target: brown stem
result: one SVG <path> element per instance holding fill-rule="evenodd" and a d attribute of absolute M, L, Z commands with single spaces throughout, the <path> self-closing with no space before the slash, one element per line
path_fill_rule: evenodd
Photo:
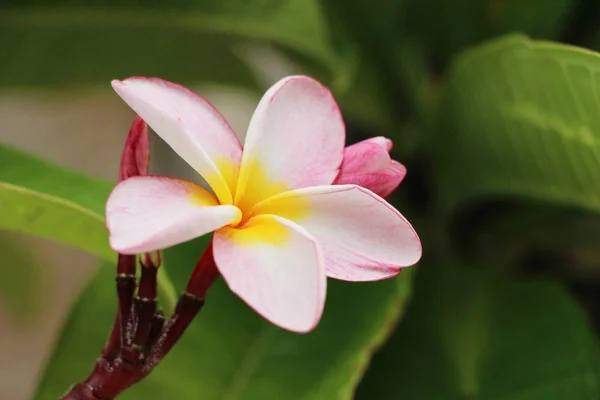
<path fill-rule="evenodd" d="M 134 350 L 142 352 L 147 344 L 148 338 L 156 309 L 157 285 L 157 268 L 142 266 L 142 271 L 138 289 L 138 293 L 135 304 L 136 309 L 136 313 L 138 320 L 133 340 L 133 346 Z"/>
<path fill-rule="evenodd" d="M 116 284 L 119 301 L 119 306 L 116 318 L 108 340 L 100 356 L 97 360 L 92 371 L 86 380 L 81 383 L 74 385 L 66 395 L 60 399 L 77 400 L 97 399 L 94 394 L 94 388 L 106 380 L 113 370 L 112 364 L 120 352 L 123 341 L 132 335 L 127 332 L 127 327 L 130 326 L 129 320 L 130 316 L 131 304 L 135 287 L 135 255 L 118 255 Z"/>
<path fill-rule="evenodd" d="M 166 323 L 162 333 L 155 346 L 151 351 L 143 368 L 143 376 L 147 375 L 168 353 L 180 338 L 183 333 L 200 310 L 204 303 L 204 299 L 193 296 L 188 293 L 183 293 L 180 297 L 174 313 Z"/>
<path fill-rule="evenodd" d="M 119 390 L 122 391 L 137 382 L 146 376 L 142 371 L 142 366 L 146 361 L 152 349 L 158 340 L 159 337 L 165 324 L 165 318 L 161 310 L 155 312 L 152 318 L 152 323 L 147 341 L 143 348 L 144 352 L 139 360 L 141 361 L 135 370 L 130 370 L 132 376 L 128 376 L 126 381 L 122 376 L 116 378 L 121 381 L 120 385 L 123 387 Z M 124 368 L 124 364 L 119 363 L 115 368 Z"/>
<path fill-rule="evenodd" d="M 158 310 L 154 315 L 152 320 L 152 324 L 150 330 L 145 348 L 144 359 L 147 359 L 152 349 L 156 344 L 162 332 L 163 328 L 165 324 L 165 319 L 164 315 L 162 311 Z"/>
<path fill-rule="evenodd" d="M 125 255 L 119 254 L 117 269 L 117 291 L 119 302 L 119 313 L 120 337 L 121 347 L 129 346 L 131 342 L 132 330 L 133 330 L 131 314 L 133 300 L 136 284 L 135 272 L 136 270 L 135 255 Z"/>
<path fill-rule="evenodd" d="M 215 263 L 213 254 L 212 239 L 204 253 L 197 263 L 191 275 L 186 288 L 186 292 L 193 296 L 200 298 L 204 298 L 207 292 L 210 287 L 218 277 L 220 275 Z"/>
<path fill-rule="evenodd" d="M 62 397 L 58 400 L 101 400 L 95 396 L 92 388 L 87 385 L 79 383 L 75 385 L 69 389 L 69 391 Z"/>
<path fill-rule="evenodd" d="M 193 270 L 185 292 L 181 295 L 173 314 L 166 323 L 162 312 L 156 311 L 157 266 L 152 266 L 152 261 L 160 258 L 142 257 L 142 272 L 135 304 L 133 298 L 135 287 L 135 256 L 132 264 L 130 256 L 119 256 L 117 287 L 119 299 L 119 311 L 108 343 L 92 374 L 83 384 L 75 385 L 62 400 L 111 400 L 130 386 L 148 375 L 151 371 L 168 353 L 180 338 L 204 304 L 206 292 L 219 275 L 214 261 L 211 242 Z"/>
<path fill-rule="evenodd" d="M 134 383 L 134 377 L 139 369 L 139 365 L 129 363 L 129 362 L 119 357 L 114 362 L 113 369 L 106 379 L 93 389 L 93 393 L 97 399 L 107 400 L 111 400 Z"/>
<path fill-rule="evenodd" d="M 219 275 L 219 273 L 215 264 L 212 249 L 212 240 L 197 263 L 192 273 L 185 291 L 180 297 L 175 310 L 173 314 L 165 325 L 163 332 L 156 345 L 152 350 L 143 369 L 146 376 L 155 365 L 159 363 L 168 353 L 180 338 L 183 333 L 200 310 L 204 304 L 204 299 L 208 289 Z"/>
<path fill-rule="evenodd" d="M 153 325 L 160 324 L 161 328 L 164 323 L 164 318 L 161 314 L 155 319 L 157 291 L 157 276 L 158 266 L 149 263 L 149 259 L 142 255 L 140 282 L 138 286 L 138 292 L 133 304 L 133 311 L 127 324 L 129 332 L 126 343 L 122 343 L 120 357 L 116 359 L 110 371 L 110 376 L 97 386 L 95 393 L 99 398 L 112 398 L 138 380 L 141 374 L 141 365 L 152 344 L 148 344 L 149 337 Z"/>

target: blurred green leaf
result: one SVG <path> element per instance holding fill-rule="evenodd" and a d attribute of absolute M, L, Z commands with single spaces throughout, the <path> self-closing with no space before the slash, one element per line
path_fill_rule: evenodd
<path fill-rule="evenodd" d="M 446 1 L 432 0 L 409 0 L 406 10 L 404 22 L 408 34 L 415 37 L 428 49 L 429 55 L 444 63 L 456 52 L 466 47 L 502 34 L 520 32 L 542 39 L 555 39 L 565 28 L 565 24 L 569 19 L 575 4 L 574 0 L 531 0 L 527 1 L 517 0 L 450 0 Z"/>
<path fill-rule="evenodd" d="M 322 4 L 336 42 L 352 49 L 347 52 L 354 55 L 352 79 L 349 88 L 339 99 L 343 108 L 349 110 L 352 118 L 379 130 L 388 135 L 397 131 L 399 121 L 404 117 L 405 107 L 397 102 L 404 94 L 401 85 L 408 82 L 400 82 L 398 69 L 394 62 L 395 55 L 391 49 L 403 39 L 398 33 L 398 25 L 405 1 L 384 0 L 375 2 L 364 0 L 324 0 Z"/>
<path fill-rule="evenodd" d="M 493 266 L 506 269 L 548 274 L 568 280 L 575 278 L 591 279 L 600 277 L 600 248 L 597 241 L 600 236 L 600 215 L 595 215 L 579 208 L 563 207 L 548 203 L 524 201 L 502 201 L 478 203 L 474 214 L 465 213 L 461 215 L 461 221 L 453 226 L 453 237 L 454 249 L 463 259 L 468 259 L 470 264 Z"/>
<path fill-rule="evenodd" d="M 490 271 L 448 267 L 440 268 L 422 266 L 415 283 L 415 295 L 405 318 L 389 341 L 374 358 L 372 366 L 358 390 L 358 399 L 442 399 L 579 400 L 593 399 L 600 397 L 600 360 L 594 336 L 582 311 L 560 284 L 554 282 L 513 279 Z"/>
<path fill-rule="evenodd" d="M 317 62 L 338 79 L 344 73 L 346 61 L 333 45 L 318 2 L 314 0 L 191 1 L 185 0 L 166 1 L 154 0 L 142 2 L 132 0 L 107 2 L 76 0 L 62 0 L 49 4 L 37 1 L 13 1 L 0 12 L 0 53 L 5 55 L 0 71 L 0 85 L 8 86 L 29 85 L 49 85 L 56 86 L 106 83 L 112 78 L 121 78 L 131 75 L 150 75 L 178 81 L 210 81 L 234 85 L 256 86 L 255 81 L 246 65 L 235 55 L 235 46 L 241 39 L 264 40 L 301 54 Z"/>
<path fill-rule="evenodd" d="M 25 23 L 10 25 L 0 17 L 0 53 L 6 55 L 0 67 L 0 86 L 19 89 L 24 86 L 33 89 L 75 89 L 88 86 L 101 85 L 107 89 L 111 79 L 133 76 L 158 76 L 168 80 L 184 82 L 200 82 L 207 81 L 222 84 L 257 87 L 247 66 L 230 51 L 227 40 L 208 37 L 200 32 L 188 32 L 182 28 L 165 26 L 154 28 L 143 26 L 138 27 L 122 26 L 110 27 L 92 23 L 75 27 L 67 23 L 48 26 L 42 24 L 38 27 L 29 26 Z"/>
<path fill-rule="evenodd" d="M 0 306 L 14 322 L 20 323 L 34 316 L 40 305 L 39 287 L 40 275 L 44 275 L 44 270 L 40 267 L 40 263 L 30 251 L 22 245 L 22 237 L 0 230 L 0 253 L 2 260 L 0 267 Z"/>
<path fill-rule="evenodd" d="M 384 340 L 403 311 L 404 305 L 410 294 L 411 272 L 407 270 L 398 278 L 380 282 L 359 284 L 329 280 L 328 297 L 324 316 L 319 326 L 311 334 L 301 335 L 283 331 L 265 321 L 228 290 L 223 281 L 219 280 L 209 293 L 205 307 L 170 355 L 148 378 L 124 394 L 123 399 L 182 399 L 195 398 L 218 399 L 304 399 L 319 400 L 350 399 L 374 349 Z M 82 295 L 63 330 L 63 334 L 47 368 L 36 399 L 41 400 L 54 399 L 76 380 L 85 378 L 104 343 L 114 317 L 115 297 L 111 289 L 104 283 L 111 277 L 105 267 Z M 205 237 L 166 251 L 165 255 L 170 267 L 170 272 L 179 287 L 183 286 L 207 242 Z"/>
<path fill-rule="evenodd" d="M 116 263 L 116 254 L 109 248 L 108 235 L 104 221 L 104 205 L 112 187 L 110 183 L 68 170 L 13 149 L 0 145 L 0 229 L 25 233 L 45 238 L 80 249 L 106 260 Z M 176 298 L 175 291 L 163 268 L 159 271 L 159 288 L 163 302 L 167 308 L 171 308 Z M 114 264 L 110 271 L 115 274 Z"/>
<path fill-rule="evenodd" d="M 452 69 L 440 111 L 438 129 L 430 144 L 434 150 L 434 169 L 442 198 L 447 206 L 486 196 L 522 196 L 543 201 L 551 201 L 585 208 L 596 212 L 600 212 L 600 81 L 597 77 L 600 70 L 600 55 L 578 48 L 546 42 L 537 42 L 518 35 L 503 38 L 473 49 L 459 57 Z"/>
<path fill-rule="evenodd" d="M 104 224 L 104 205 L 112 187 L 109 183 L 53 165 L 11 148 L 0 146 L 0 228 L 24 232 L 76 247 L 108 260 L 112 260 L 115 256 L 108 244 L 108 234 Z"/>

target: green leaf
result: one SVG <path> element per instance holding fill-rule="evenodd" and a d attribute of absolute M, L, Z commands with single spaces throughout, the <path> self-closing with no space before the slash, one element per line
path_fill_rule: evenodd
<path fill-rule="evenodd" d="M 455 228 L 461 231 L 460 238 L 452 240 L 460 250 L 461 257 L 469 259 L 470 264 L 494 266 L 504 269 L 509 266 L 512 271 L 543 272 L 569 281 L 574 278 L 579 280 L 597 276 L 600 269 L 600 248 L 597 241 L 600 236 L 600 215 L 594 215 L 584 210 L 535 202 L 493 202 L 489 204 L 484 203 L 474 208 L 480 213 L 463 215 L 460 219 L 464 222 Z M 493 212 L 489 211 L 494 206 Z"/>
<path fill-rule="evenodd" d="M 161 76 L 167 79 L 187 82 L 204 80 L 234 85 L 257 86 L 247 66 L 235 54 L 235 46 L 241 39 L 263 40 L 283 46 L 319 63 L 332 74 L 343 75 L 345 56 L 338 54 L 331 40 L 317 0 L 243 1 L 234 0 L 222 1 L 150 1 L 92 2 L 80 0 L 70 1 L 54 1 L 51 7 L 35 1 L 14 1 L 0 13 L 0 54 L 9 55 L 0 66 L 0 86 L 49 85 L 56 86 L 106 83 L 112 78 L 133 75 Z"/>
<path fill-rule="evenodd" d="M 110 183 L 68 170 L 7 147 L 0 146 L 0 229 L 25 233 L 45 238 L 80 249 L 113 263 L 111 270 L 115 274 L 116 254 L 109 248 L 108 235 L 104 221 L 104 205 L 112 187 Z M 163 268 L 159 269 L 159 288 L 162 300 L 167 308 L 171 308 L 177 298 L 174 289 Z"/>
<path fill-rule="evenodd" d="M 247 66 L 232 52 L 230 42 L 224 39 L 210 39 L 201 32 L 188 32 L 184 27 L 162 26 L 131 26 L 126 22 L 118 23 L 118 17 L 114 27 L 88 17 L 89 21 L 75 24 L 56 18 L 56 22 L 45 22 L 43 17 L 39 27 L 34 29 L 37 19 L 26 19 L 19 24 L 11 22 L 3 13 L 0 17 L 0 53 L 7 55 L 0 67 L 0 86 L 11 89 L 19 90 L 23 87 L 36 90 L 45 89 L 75 89 L 99 86 L 107 90 L 112 79 L 133 76 L 158 76 L 169 80 L 181 82 L 207 82 L 256 88 L 257 84 Z"/>
<path fill-rule="evenodd" d="M 108 244 L 108 234 L 103 222 L 104 206 L 112 185 L 104 181 L 86 176 L 51 164 L 10 148 L 0 146 L 0 228 L 24 232 L 67 244 L 108 260 L 115 257 Z"/>
<path fill-rule="evenodd" d="M 554 39 L 560 34 L 573 11 L 576 2 L 572 0 L 531 0 L 527 1 L 515 0 L 492 0 L 488 1 L 472 0 L 449 1 L 429 0 L 410 0 L 404 18 L 407 33 L 416 38 L 428 49 L 429 54 L 437 60 L 446 61 L 456 52 L 466 47 L 502 34 L 513 32 L 522 32 L 537 38 Z M 437 17 L 434 23 L 426 23 L 431 17 L 433 11 Z"/>
<path fill-rule="evenodd" d="M 536 400 L 591 399 L 600 397 L 600 360 L 594 336 L 582 311 L 560 284 L 555 282 L 514 279 L 489 271 L 447 267 L 441 268 L 422 266 L 416 280 L 415 295 L 405 318 L 389 341 L 374 358 L 372 366 L 358 390 L 358 399 L 455 399 Z"/>
<path fill-rule="evenodd" d="M 44 272 L 38 259 L 25 247 L 21 237 L 0 230 L 0 253 L 2 260 L 0 264 L 0 306 L 15 323 L 23 322 L 34 316 L 41 304 L 41 298 L 39 294 L 39 283 Z"/>
<path fill-rule="evenodd" d="M 443 201 L 450 206 L 476 198 L 495 196 L 518 196 L 582 207 L 596 212 L 600 211 L 600 114 L 598 104 L 600 97 L 600 57 L 597 53 L 574 47 L 545 42 L 533 41 L 518 34 L 494 41 L 471 50 L 459 57 L 452 68 L 439 115 L 439 127 L 431 144 L 434 150 L 434 168 Z"/>
<path fill-rule="evenodd" d="M 397 133 L 399 124 L 404 122 L 406 106 L 403 102 L 406 96 L 404 82 L 401 78 L 393 49 L 399 42 L 403 42 L 403 35 L 399 34 L 398 21 L 403 11 L 405 0 L 385 0 L 374 2 L 366 0 L 324 0 L 322 4 L 335 40 L 350 49 L 348 53 L 354 56 L 352 79 L 348 84 L 348 90 L 342 92 L 344 96 L 337 96 L 343 109 L 349 110 L 353 120 L 377 130 L 388 136 Z"/>
<path fill-rule="evenodd" d="M 159 399 L 184 399 L 200 397 L 210 399 L 304 399 L 319 400 L 350 399 L 374 349 L 386 338 L 389 331 L 402 312 L 404 304 L 410 294 L 411 272 L 403 272 L 399 278 L 381 282 L 357 284 L 330 280 L 325 314 L 319 326 L 310 334 L 300 335 L 278 329 L 260 317 L 229 291 L 223 281 L 219 280 L 209 292 L 206 305 L 174 350 L 150 376 L 123 395 L 124 399 L 154 398 Z M 115 296 L 106 282 L 112 278 L 103 268 L 100 274 L 83 293 L 77 302 L 49 364 L 36 398 L 40 400 L 54 399 L 75 381 L 85 378 L 104 343 L 114 317 Z M 165 256 L 171 268 L 170 274 L 182 288 L 206 243 L 206 237 L 166 251 Z"/>

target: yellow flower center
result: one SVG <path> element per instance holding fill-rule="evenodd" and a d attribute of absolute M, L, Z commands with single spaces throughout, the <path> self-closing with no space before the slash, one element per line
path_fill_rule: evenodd
<path fill-rule="evenodd" d="M 263 218 L 259 215 L 267 214 L 276 215 L 293 221 L 297 221 L 309 213 L 309 200 L 303 196 L 276 196 L 286 192 L 290 189 L 284 182 L 276 181 L 270 178 L 265 169 L 258 160 L 247 160 L 236 180 L 236 168 L 229 160 L 222 160 L 217 164 L 230 189 L 236 187 L 231 192 L 231 197 L 217 194 L 221 204 L 225 204 L 222 199 L 233 198 L 233 204 L 240 209 L 240 218 L 225 227 L 221 228 L 220 232 L 227 235 L 233 240 L 243 245 L 260 241 L 275 245 L 284 241 L 289 235 L 289 228 L 270 218 Z"/>

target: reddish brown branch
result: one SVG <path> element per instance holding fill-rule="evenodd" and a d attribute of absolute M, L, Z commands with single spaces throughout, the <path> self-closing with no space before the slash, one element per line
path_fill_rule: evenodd
<path fill-rule="evenodd" d="M 117 290 L 119 305 L 120 346 L 123 347 L 127 346 L 131 343 L 133 327 L 131 315 L 133 302 L 133 297 L 136 285 L 136 279 L 135 274 L 136 268 L 135 255 L 120 255 L 118 259 L 117 272 Z"/>
<path fill-rule="evenodd" d="M 137 320 L 133 341 L 133 350 L 141 352 L 145 349 L 156 309 L 157 283 L 157 268 L 153 267 L 148 267 L 142 266 L 142 271 L 135 304 Z"/>
<path fill-rule="evenodd" d="M 208 289 L 219 275 L 212 253 L 212 242 L 208 247 L 194 268 L 185 292 L 181 295 L 174 312 L 166 323 L 162 312 L 156 310 L 157 267 L 160 262 L 159 254 L 141 255 L 142 271 L 137 295 L 134 302 L 133 296 L 135 289 L 135 256 L 119 255 L 117 282 L 117 291 L 119 299 L 119 307 L 117 317 L 108 342 L 90 377 L 81 384 L 76 385 L 61 400 L 111 400 L 130 386 L 145 377 L 165 357 L 180 338 L 202 307 Z"/>
<path fill-rule="evenodd" d="M 144 353 L 144 359 L 147 359 L 152 349 L 156 344 L 163 330 L 165 323 L 165 318 L 161 310 L 159 310 L 154 314 Z"/>
<path fill-rule="evenodd" d="M 208 289 L 219 275 L 218 271 L 215 264 L 212 249 L 212 242 L 210 242 L 204 253 L 196 265 L 192 273 L 185 292 L 181 295 L 173 314 L 166 324 L 162 334 L 149 356 L 144 367 L 144 375 L 150 372 L 154 366 L 164 358 L 180 338 L 204 304 L 204 299 Z"/>
<path fill-rule="evenodd" d="M 147 375 L 168 353 L 180 338 L 204 304 L 204 299 L 195 297 L 187 293 L 181 295 L 174 313 L 165 325 L 162 333 L 157 341 L 155 346 L 151 351 L 143 368 L 143 376 Z"/>

